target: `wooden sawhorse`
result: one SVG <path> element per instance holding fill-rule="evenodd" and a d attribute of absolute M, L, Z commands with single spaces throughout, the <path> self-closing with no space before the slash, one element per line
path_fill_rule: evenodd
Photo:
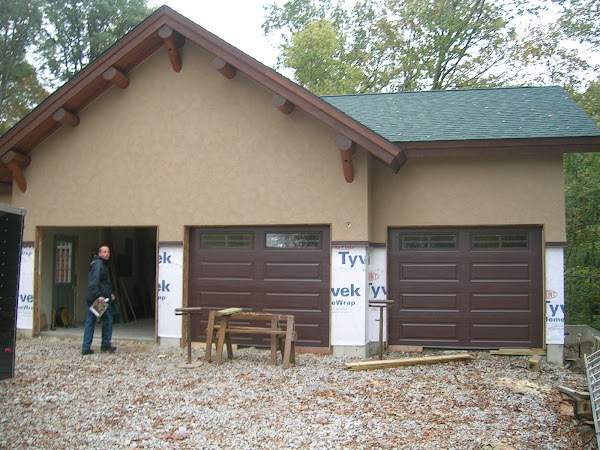
<path fill-rule="evenodd" d="M 271 337 L 271 365 L 277 365 L 277 348 L 279 347 L 282 354 L 283 368 L 289 368 L 290 364 L 295 364 L 295 343 L 296 337 L 294 316 L 268 313 L 245 312 L 240 308 L 231 308 L 223 310 L 209 312 L 205 360 L 211 361 L 212 344 L 216 337 L 216 364 L 222 364 L 223 344 L 227 349 L 228 359 L 233 359 L 233 354 L 231 340 L 231 334 L 263 334 Z M 270 327 L 262 326 L 249 326 L 231 325 L 231 320 L 249 322 L 255 321 L 264 322 L 270 322 Z M 286 322 L 286 330 L 281 329 L 280 322 Z M 220 318 L 220 323 L 216 324 L 216 317 Z"/>

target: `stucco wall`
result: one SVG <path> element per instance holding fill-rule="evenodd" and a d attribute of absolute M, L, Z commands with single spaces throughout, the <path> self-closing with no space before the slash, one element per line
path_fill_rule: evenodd
<path fill-rule="evenodd" d="M 11 205 L 12 199 L 12 197 L 10 193 L 8 192 L 4 192 L 0 193 L 0 203 Z M 15 184 L 15 188 L 16 190 L 16 186 Z M 13 205 L 11 206 L 15 206 L 17 205 Z"/>
<path fill-rule="evenodd" d="M 11 203 L 27 209 L 25 240 L 33 240 L 36 226 L 120 226 L 141 225 L 158 226 L 160 241 L 183 241 L 185 225 L 332 224 L 333 240 L 366 240 L 368 236 L 367 211 L 367 157 L 361 148 L 354 157 L 355 179 L 352 184 L 345 183 L 339 153 L 334 146 L 335 132 L 298 110 L 288 116 L 282 114 L 271 104 L 272 94 L 240 73 L 234 80 L 226 80 L 211 66 L 212 56 L 188 42 L 183 49 L 183 69 L 179 74 L 174 72 L 163 48 L 130 73 L 131 85 L 124 91 L 114 86 L 80 113 L 81 124 L 76 128 L 63 127 L 31 153 L 32 164 L 23 171 L 29 185 L 26 194 L 14 189 Z"/>
<path fill-rule="evenodd" d="M 563 172 L 562 156 L 470 157 L 466 158 L 423 158 L 410 160 L 397 176 L 379 164 L 371 163 L 371 206 L 372 219 L 371 242 L 387 242 L 387 227 L 434 226 L 521 225 L 543 225 L 545 242 L 566 242 Z"/>

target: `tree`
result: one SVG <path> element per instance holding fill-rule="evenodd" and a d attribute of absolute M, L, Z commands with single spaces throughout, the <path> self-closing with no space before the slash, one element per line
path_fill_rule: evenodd
<path fill-rule="evenodd" d="M 566 293 L 566 318 L 571 323 L 588 323 L 600 329 L 600 316 L 596 317 L 600 312 L 600 250 L 599 246 L 600 238 L 600 153 L 571 153 L 564 156 L 565 173 L 565 198 L 568 247 L 565 252 L 566 277 L 565 281 Z"/>
<path fill-rule="evenodd" d="M 339 3 L 335 5 L 329 0 L 291 0 L 281 7 L 273 3 L 266 8 L 268 12 L 262 26 L 266 34 L 273 34 L 279 31 L 281 53 L 277 61 L 277 69 L 290 68 L 294 69 L 296 81 L 317 94 L 333 93 L 347 93 L 371 91 L 380 86 L 374 73 L 382 73 L 371 68 L 371 51 L 375 40 L 368 32 L 368 25 L 374 18 L 371 1 L 357 2 L 351 14 Z"/>
<path fill-rule="evenodd" d="M 598 59 L 598 48 L 595 48 L 593 28 L 596 30 L 595 39 L 599 39 L 600 27 L 600 8 L 597 2 L 588 0 L 554 0 L 543 2 L 539 0 L 513 0 L 522 6 L 521 11 L 531 19 L 522 25 L 520 32 L 515 38 L 515 52 L 512 61 L 512 71 L 517 75 L 516 82 L 522 84 L 561 85 L 573 95 L 585 91 L 589 82 L 598 77 L 599 65 L 592 62 Z M 591 10 L 581 16 L 577 15 L 585 10 L 584 5 Z"/>
<path fill-rule="evenodd" d="M 279 61 L 279 65 L 290 67 L 304 77 L 296 79 L 302 84 L 314 85 L 317 81 L 304 79 L 305 74 L 323 74 L 311 66 L 317 61 L 333 61 L 338 68 L 335 73 L 346 80 L 345 87 L 352 86 L 355 92 L 390 90 L 441 89 L 452 87 L 495 85 L 503 82 L 503 74 L 499 69 L 500 63 L 510 56 L 511 37 L 515 31 L 508 26 L 509 15 L 501 2 L 482 0 L 367 0 L 356 3 L 351 13 L 338 4 L 334 6 L 330 1 L 292 0 L 279 7 L 273 3 L 263 25 L 266 34 L 281 31 L 283 57 Z M 315 32 L 315 23 L 319 23 L 319 31 L 325 30 L 325 21 L 329 22 L 327 45 L 310 47 L 311 59 L 302 57 L 309 49 L 306 45 L 315 43 L 300 35 Z M 331 46 L 335 41 L 337 48 Z"/>
<path fill-rule="evenodd" d="M 581 43 L 588 43 L 592 45 L 600 45 L 600 3 L 596 0 L 552 0 L 553 2 L 562 6 L 561 16 L 559 22 L 564 33 L 569 36 L 576 39 Z"/>
<path fill-rule="evenodd" d="M 386 0 L 380 16 L 380 22 L 389 24 L 386 30 L 393 31 L 379 35 L 381 39 L 394 49 L 394 66 L 403 68 L 392 75 L 393 88 L 426 89 L 436 90 L 459 87 L 467 87 L 499 84 L 502 79 L 501 64 L 510 53 L 511 37 L 515 32 L 508 24 L 509 14 L 502 1 L 470 0 Z"/>
<path fill-rule="evenodd" d="M 1 35 L 0 48 L 0 135 L 5 133 L 33 107 L 42 100 L 47 94 L 38 81 L 35 68 L 27 61 L 28 50 L 35 44 L 40 32 L 42 13 L 40 0 L 25 1 L 1 1 L 0 6 L 0 31 Z"/>
<path fill-rule="evenodd" d="M 98 57 L 110 46 L 149 15 L 151 11 L 147 6 L 147 0 L 46 0 L 44 10 L 45 16 L 43 33 L 45 41 L 38 47 L 39 62 L 49 73 L 51 78 L 48 82 L 55 84 L 67 81 L 89 63 Z"/>
<path fill-rule="evenodd" d="M 356 68 L 348 67 L 345 62 L 345 54 L 343 44 L 343 37 L 339 35 L 338 30 L 326 19 L 312 22 L 293 35 L 291 41 L 291 46 L 284 51 L 282 60 L 286 66 L 295 68 L 295 79 L 306 88 L 318 95 L 334 92 L 341 93 L 349 93 L 354 92 L 362 77 L 362 73 Z M 297 49 L 304 49 L 304 51 L 297 51 Z"/>

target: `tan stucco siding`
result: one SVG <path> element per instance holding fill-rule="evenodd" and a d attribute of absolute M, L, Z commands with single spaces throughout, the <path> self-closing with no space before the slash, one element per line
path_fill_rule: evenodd
<path fill-rule="evenodd" d="M 188 42 L 183 49 L 183 69 L 179 74 L 174 72 L 163 48 L 130 73 L 131 85 L 126 89 L 111 88 L 80 113 L 81 124 L 76 128 L 63 127 L 32 152 L 32 164 L 23 171 L 29 184 L 26 194 L 14 189 L 12 203 L 28 210 L 24 239 L 33 241 L 35 226 L 158 226 L 160 241 L 183 241 L 185 225 L 319 224 L 332 224 L 333 240 L 366 240 L 368 236 L 367 211 L 367 157 L 361 148 L 354 157 L 355 179 L 352 184 L 345 183 L 339 153 L 334 146 L 335 132 L 299 110 L 286 117 L 272 105 L 272 93 L 240 73 L 234 80 L 226 80 L 211 66 L 212 56 Z"/>
<path fill-rule="evenodd" d="M 2 192 L 4 193 L 0 193 L 0 203 L 5 203 L 3 204 L 11 205 L 12 203 L 12 197 L 10 193 L 11 192 Z M 15 189 L 18 189 L 15 184 Z"/>
<path fill-rule="evenodd" d="M 543 225 L 545 242 L 562 242 L 566 241 L 564 190 L 562 156 L 553 156 L 533 156 L 450 158 L 431 158 L 411 159 L 397 176 L 377 164 L 371 164 L 371 193 L 372 229 L 371 240 L 375 242 L 387 242 L 387 227 L 436 226 L 517 225 Z"/>

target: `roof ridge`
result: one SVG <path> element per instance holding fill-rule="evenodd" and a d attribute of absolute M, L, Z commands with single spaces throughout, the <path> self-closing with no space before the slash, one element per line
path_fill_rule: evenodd
<path fill-rule="evenodd" d="M 331 94 L 318 96 L 321 98 L 348 97 L 381 96 L 390 95 L 397 95 L 437 93 L 465 92 L 480 91 L 492 91 L 496 92 L 504 90 L 536 89 L 563 89 L 557 85 L 551 85 L 549 86 L 514 86 L 500 87 L 462 88 L 456 89 L 434 90 L 403 91 L 393 92 L 353 93 L 355 94 Z"/>

